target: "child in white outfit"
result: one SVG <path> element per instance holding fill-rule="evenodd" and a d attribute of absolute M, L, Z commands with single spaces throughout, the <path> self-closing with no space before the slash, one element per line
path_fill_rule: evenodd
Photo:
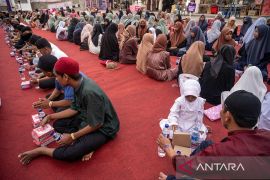
<path fill-rule="evenodd" d="M 176 99 L 174 104 L 170 110 L 170 113 L 168 117 L 167 123 L 171 126 L 176 125 L 177 129 L 181 132 L 189 133 L 191 134 L 196 125 L 200 132 L 200 140 L 204 140 L 206 139 L 207 129 L 203 123 L 203 118 L 205 99 L 199 97 L 201 89 L 200 86 L 199 82 L 195 80 L 190 79 L 186 81 L 185 81 L 182 88 L 183 88 L 183 93 L 180 97 Z"/>

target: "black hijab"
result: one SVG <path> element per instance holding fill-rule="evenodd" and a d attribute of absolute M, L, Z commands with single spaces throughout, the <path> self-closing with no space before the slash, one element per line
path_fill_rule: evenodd
<path fill-rule="evenodd" d="M 201 29 L 203 33 L 204 32 L 207 30 L 208 25 L 205 15 L 201 15 L 201 17 L 204 17 L 204 20 L 203 21 L 199 20 L 198 25 Z"/>
<path fill-rule="evenodd" d="M 116 35 L 117 30 L 118 32 L 118 25 L 112 22 L 105 32 L 102 38 L 101 43 L 101 48 L 99 56 L 100 59 L 106 60 L 110 59 L 111 60 L 119 60 L 119 46 L 118 41 Z"/>
<path fill-rule="evenodd" d="M 103 33 L 103 29 L 101 25 L 100 24 L 96 24 L 93 29 L 93 31 L 92 38 L 91 38 L 94 45 L 97 46 L 98 46 L 99 35 Z"/>
<path fill-rule="evenodd" d="M 261 60 L 264 58 L 265 54 L 270 53 L 270 32 L 270 28 L 266 25 L 259 25 L 261 26 L 257 26 L 256 28 L 258 31 L 259 36 L 250 41 L 246 48 L 247 56 L 247 63 L 249 64 L 256 65 L 260 64 L 260 60 Z"/>
<path fill-rule="evenodd" d="M 246 17 L 244 17 L 243 22 L 243 26 L 241 27 L 240 36 L 244 36 L 246 33 L 248 29 L 252 24 L 252 18 L 248 16 Z"/>
<path fill-rule="evenodd" d="M 217 78 L 221 69 L 222 65 L 225 63 L 232 66 L 234 61 L 234 59 L 236 52 L 233 46 L 226 44 L 222 46 L 222 47 L 219 51 L 217 56 L 216 59 L 212 60 L 211 59 L 211 64 L 210 73 L 212 77 Z"/>

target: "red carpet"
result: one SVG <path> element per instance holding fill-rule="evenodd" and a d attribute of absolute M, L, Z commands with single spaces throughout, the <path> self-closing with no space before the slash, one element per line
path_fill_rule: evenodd
<path fill-rule="evenodd" d="M 147 77 L 137 72 L 134 65 L 121 65 L 119 70 L 108 70 L 99 64 L 97 56 L 91 54 L 85 51 L 80 52 L 79 47 L 68 42 L 60 42 L 55 39 L 55 34 L 35 29 L 35 33 L 44 37 L 56 45 L 69 56 L 75 59 L 80 63 L 80 67 L 83 72 L 94 80 L 101 86 L 111 99 L 120 119 L 120 131 L 116 139 L 110 142 L 94 153 L 92 159 L 87 162 L 79 162 L 70 163 L 59 161 L 46 157 L 42 157 L 35 160 L 28 166 L 22 166 L 16 156 L 20 153 L 35 148 L 30 134 L 32 130 L 31 117 L 36 111 L 31 107 L 32 103 L 40 97 L 44 97 L 48 92 L 34 89 L 26 90 L 21 90 L 17 64 L 14 58 L 9 57 L 9 48 L 4 42 L 4 34 L 2 28 L 0 31 L 0 47 L 1 51 L 0 56 L 0 96 L 2 99 L 2 106 L 0 109 L 0 141 L 1 145 L 0 150 L 0 162 L 2 162 L 0 166 L 0 179 L 89 179 L 157 179 L 160 171 L 174 174 L 170 160 L 166 158 L 158 158 L 157 151 L 156 138 L 160 132 L 159 125 L 159 119 L 167 117 L 171 106 L 179 95 L 179 89 L 173 86 L 176 82 L 158 82 Z M 205 118 L 205 123 L 212 127 L 213 132 L 210 138 L 215 141 L 218 141 L 227 134 L 220 122 L 211 122 Z"/>

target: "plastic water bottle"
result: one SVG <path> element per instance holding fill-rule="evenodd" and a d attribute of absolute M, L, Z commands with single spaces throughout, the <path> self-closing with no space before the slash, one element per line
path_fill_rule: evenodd
<path fill-rule="evenodd" d="M 62 138 L 62 134 L 55 132 L 54 131 L 53 135 L 52 135 L 55 141 L 58 141 Z"/>
<path fill-rule="evenodd" d="M 180 61 L 180 57 L 177 57 L 176 61 L 176 65 L 179 65 Z"/>
<path fill-rule="evenodd" d="M 191 147 L 194 151 L 196 148 L 200 143 L 200 133 L 198 128 L 196 124 L 195 127 L 193 129 L 191 136 Z"/>
<path fill-rule="evenodd" d="M 21 70 L 23 69 L 19 69 L 20 77 L 23 82 L 25 79 L 26 79 L 23 71 Z"/>
<path fill-rule="evenodd" d="M 165 126 L 162 131 L 162 133 L 165 138 L 169 138 L 169 125 L 167 124 L 165 124 Z M 158 146 L 158 156 L 161 157 L 165 157 L 166 154 L 164 150 Z"/>
<path fill-rule="evenodd" d="M 40 108 L 37 109 L 39 118 L 41 121 L 46 115 L 44 111 Z"/>

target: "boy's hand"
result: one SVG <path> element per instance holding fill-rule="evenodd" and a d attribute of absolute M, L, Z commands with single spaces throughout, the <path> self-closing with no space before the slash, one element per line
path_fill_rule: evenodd
<path fill-rule="evenodd" d="M 59 145 L 63 146 L 64 145 L 68 145 L 72 143 L 73 141 L 73 140 L 70 134 L 64 134 L 66 133 L 62 134 L 62 138 L 58 141 L 57 141 Z"/>
<path fill-rule="evenodd" d="M 43 126 L 48 123 L 52 120 L 50 115 L 48 115 L 45 117 L 44 118 L 41 122 L 40 125 Z"/>

